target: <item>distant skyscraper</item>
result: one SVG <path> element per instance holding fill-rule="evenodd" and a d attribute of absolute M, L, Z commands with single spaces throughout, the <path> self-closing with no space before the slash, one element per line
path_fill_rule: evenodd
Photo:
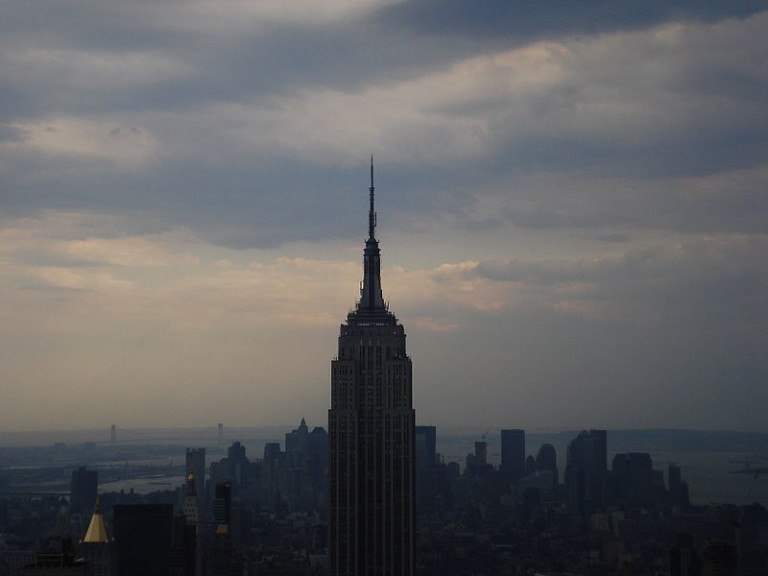
<path fill-rule="evenodd" d="M 73 470 L 71 475 L 70 496 L 70 510 L 72 514 L 87 514 L 89 518 L 92 513 L 97 497 L 98 473 L 96 470 L 87 470 L 85 467 L 81 467 L 76 470 Z"/>
<path fill-rule="evenodd" d="M 567 449 L 565 478 L 566 490 L 566 499 L 569 512 L 576 514 L 584 514 L 604 506 L 606 494 L 607 460 L 607 435 L 605 430 L 591 430 L 581 432 L 575 439 L 570 442 Z"/>
<path fill-rule="evenodd" d="M 412 407 L 412 364 L 406 353 L 406 337 L 403 327 L 389 310 L 382 296 L 380 272 L 380 250 L 375 236 L 376 216 L 374 205 L 373 163 L 371 163 L 369 233 L 364 252 L 364 269 L 360 300 L 340 329 L 337 358 L 332 361 L 331 392 L 331 407 L 329 411 L 329 552 L 330 574 L 334 576 L 407 576 L 414 574 L 414 411 Z"/>
<path fill-rule="evenodd" d="M 527 476 L 536 473 L 536 461 L 533 455 L 527 455 L 524 466 L 524 476 Z"/>
<path fill-rule="evenodd" d="M 474 457 L 475 457 L 474 464 L 479 467 L 487 465 L 487 442 L 484 440 L 480 441 L 476 441 L 474 445 L 475 446 Z"/>
<path fill-rule="evenodd" d="M 285 449 L 290 458 L 301 459 L 306 455 L 309 450 L 309 430 L 304 418 L 302 418 L 299 427 L 290 432 L 285 434 Z"/>
<path fill-rule="evenodd" d="M 290 469 L 291 479 L 287 492 L 283 492 L 282 496 L 301 507 L 312 508 L 317 508 L 321 505 L 327 507 L 326 490 L 326 471 L 328 458 L 327 451 L 327 433 L 322 427 L 315 427 L 311 433 L 303 417 L 299 427 L 285 435 L 285 456 L 284 469 Z"/>
<path fill-rule="evenodd" d="M 207 501 L 206 494 L 205 478 L 206 464 L 206 453 L 205 448 L 188 448 L 186 451 L 186 471 L 187 477 L 191 472 L 194 476 L 194 482 L 196 489 L 197 504 L 200 508 L 201 514 L 205 510 Z"/>
<path fill-rule="evenodd" d="M 441 482 L 444 478 L 444 470 L 438 463 L 438 456 L 436 450 L 436 426 L 415 426 L 415 454 L 414 463 L 417 505 L 419 514 L 427 514 L 434 510 L 436 498 L 442 487 Z"/>
<path fill-rule="evenodd" d="M 424 469 L 436 464 L 436 426 L 415 426 L 415 461 L 418 469 Z"/>
<path fill-rule="evenodd" d="M 215 525 L 224 525 L 229 526 L 231 514 L 232 496 L 231 484 L 227 481 L 216 483 L 213 504 L 213 517 Z"/>
<path fill-rule="evenodd" d="M 524 474 L 526 457 L 525 448 L 525 431 L 521 429 L 502 429 L 500 433 L 501 441 L 501 461 L 500 472 L 505 482 L 517 481 Z"/>
<path fill-rule="evenodd" d="M 646 453 L 633 452 L 616 454 L 612 462 L 612 473 L 614 488 L 614 497 L 618 499 L 620 503 L 635 506 L 647 505 L 652 503 L 656 494 L 653 465 L 650 454 Z"/>
<path fill-rule="evenodd" d="M 202 576 L 202 531 L 203 525 L 198 502 L 195 476 L 194 472 L 190 471 L 187 482 L 182 511 L 184 518 L 183 538 L 184 574 L 190 576 Z"/>
<path fill-rule="evenodd" d="M 536 457 L 536 471 L 547 471 L 551 473 L 552 477 L 553 486 L 557 487 L 558 479 L 558 470 L 556 452 L 554 447 L 550 443 L 545 443 L 540 448 Z"/>
<path fill-rule="evenodd" d="M 682 481 L 681 468 L 676 464 L 670 462 L 668 469 L 669 493 L 672 504 L 682 506 L 688 506 L 689 502 L 688 487 L 687 483 Z"/>

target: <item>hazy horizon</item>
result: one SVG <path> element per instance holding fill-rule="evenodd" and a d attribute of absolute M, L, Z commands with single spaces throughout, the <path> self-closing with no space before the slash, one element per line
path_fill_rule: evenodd
<path fill-rule="evenodd" d="M 219 443 L 217 426 L 167 427 L 144 427 L 132 428 L 116 426 L 116 445 L 140 445 L 144 443 L 161 443 L 191 445 L 197 440 L 199 445 L 225 447 L 235 441 L 246 442 L 250 440 L 262 441 L 268 439 L 283 442 L 285 434 L 300 425 L 298 420 L 292 424 L 256 426 L 225 426 Z M 29 446 L 46 447 L 58 442 L 70 443 L 74 446 L 91 443 L 102 445 L 111 445 L 111 428 L 80 428 L 49 430 L 0 430 L 0 447 Z M 672 435 L 686 434 L 691 435 L 730 435 L 768 438 L 768 433 L 728 430 L 662 428 L 608 428 L 609 442 L 633 433 Z M 436 426 L 438 438 L 468 438 L 474 436 L 489 439 L 490 443 L 498 443 L 498 433 L 503 428 L 478 425 L 467 426 L 436 425 L 416 420 L 416 426 Z M 540 428 L 524 429 L 528 440 L 545 436 L 573 437 L 589 427 L 553 429 Z M 306 421 L 310 430 L 316 427 L 327 429 L 327 422 Z M 30 444 L 43 439 L 45 444 Z M 768 444 L 762 448 L 768 449 Z"/>
<path fill-rule="evenodd" d="M 0 429 L 188 427 L 200 422 L 274 425 L 299 419 L 325 426 L 339 326 L 358 296 L 368 203 L 368 162 L 374 154 L 384 296 L 405 328 L 414 369 L 414 406 L 420 423 L 528 429 L 669 428 L 768 432 L 765 396 L 768 368 L 768 74 L 768 6 L 752 3 L 695 4 L 561 3 L 546 9 L 534 4 L 494 3 L 479 7 L 457 0 L 344 0 L 275 2 L 85 0 L 76 4 L 8 0 L 0 24 L 0 57 L 5 95 L 0 104 Z"/>

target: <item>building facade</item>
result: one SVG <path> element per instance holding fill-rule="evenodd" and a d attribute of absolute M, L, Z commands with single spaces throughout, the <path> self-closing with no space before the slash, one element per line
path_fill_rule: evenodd
<path fill-rule="evenodd" d="M 206 472 L 206 453 L 205 448 L 187 448 L 185 454 L 185 472 L 187 476 L 191 473 L 194 475 L 194 480 L 196 487 L 196 496 L 201 515 L 205 515 L 208 500 L 206 490 L 205 474 Z"/>
<path fill-rule="evenodd" d="M 410 575 L 414 573 L 415 492 L 414 485 L 414 435 L 415 415 L 412 405 L 412 364 L 406 352 L 406 335 L 403 327 L 389 310 L 382 296 L 380 272 L 380 251 L 375 235 L 376 217 L 374 206 L 373 164 L 371 164 L 369 234 L 364 251 L 364 270 L 359 302 L 340 329 L 337 357 L 331 363 L 331 407 L 329 411 L 329 573 L 335 576 Z"/>

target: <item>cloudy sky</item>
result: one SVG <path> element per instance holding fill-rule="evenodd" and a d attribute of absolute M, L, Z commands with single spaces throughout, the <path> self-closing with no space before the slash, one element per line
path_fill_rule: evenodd
<path fill-rule="evenodd" d="M 0 428 L 7 430 L 127 427 L 296 424 L 325 425 L 330 371 L 340 324 L 357 298 L 367 214 L 368 162 L 374 153 L 384 294 L 409 335 L 418 423 L 538 429 L 668 427 L 768 431 L 768 2 L 681 2 L 390 0 L 0 0 L 0 395 Z"/>

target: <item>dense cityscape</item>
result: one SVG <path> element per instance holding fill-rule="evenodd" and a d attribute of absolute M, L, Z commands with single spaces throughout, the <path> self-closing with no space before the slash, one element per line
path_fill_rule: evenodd
<path fill-rule="evenodd" d="M 302 422 L 279 442 L 253 438 L 250 445 L 225 439 L 233 434 L 227 430 L 211 431 L 205 447 L 185 448 L 166 439 L 137 442 L 127 430 L 102 441 L 0 449 L 5 466 L 0 472 L 0 574 L 131 574 L 288 575 L 327 573 L 326 430 Z M 722 465 L 744 488 L 742 502 L 694 503 L 686 481 L 686 469 L 669 463 L 661 470 L 648 452 L 617 452 L 613 445 L 632 446 L 660 440 L 650 432 L 628 435 L 596 430 L 547 437 L 513 429 L 446 438 L 433 426 L 416 426 L 417 574 L 545 574 L 646 575 L 719 574 L 764 575 L 768 557 L 768 512 L 764 506 L 765 488 L 758 461 Z M 729 446 L 753 453 L 764 450 L 765 435 L 687 434 L 674 441 L 680 451 L 709 444 L 719 457 L 727 457 Z M 467 456 L 456 462 L 439 453 L 437 445 L 452 453 L 466 446 Z M 552 440 L 536 446 L 531 438 Z M 570 437 L 564 451 L 558 444 Z"/>

